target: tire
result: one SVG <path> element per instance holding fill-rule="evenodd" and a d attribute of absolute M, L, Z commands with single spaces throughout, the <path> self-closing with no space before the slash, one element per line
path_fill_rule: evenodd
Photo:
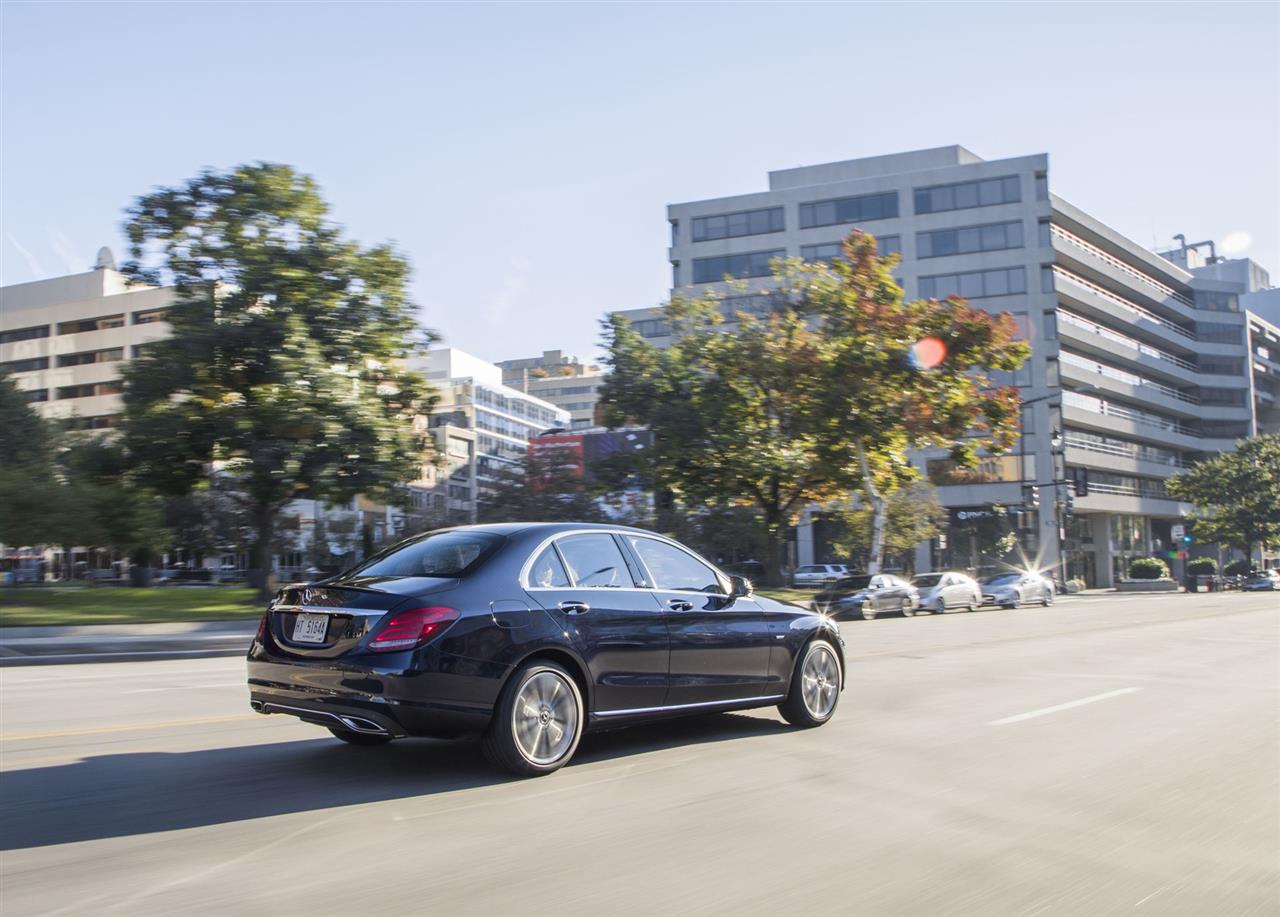
<path fill-rule="evenodd" d="M 945 601 L 940 597 L 935 605 L 929 609 L 932 614 L 945 614 L 947 611 L 947 607 Z"/>
<path fill-rule="evenodd" d="M 553 662 L 536 660 L 522 666 L 510 679 L 504 689 L 489 726 L 482 739 L 482 748 L 490 763 L 519 776 L 540 776 L 556 771 L 571 759 L 578 745 L 585 725 L 586 713 L 581 692 L 574 678 L 561 666 Z"/>
<path fill-rule="evenodd" d="M 346 743 L 357 746 L 378 746 L 387 744 L 392 741 L 392 736 L 363 733 L 331 727 L 329 731 L 337 738 Z"/>
<path fill-rule="evenodd" d="M 909 599 L 903 599 L 900 606 L 900 610 L 903 617 L 912 617 L 915 613 L 914 603 Z"/>
<path fill-rule="evenodd" d="M 1054 600 L 1053 593 L 1050 591 L 1046 591 L 1042 596 L 1042 605 L 1047 608 L 1052 605 Z"/>
<path fill-rule="evenodd" d="M 843 675 L 839 654 L 830 642 L 822 638 L 817 638 L 808 643 L 794 668 L 787 698 L 777 709 L 788 723 L 797 728 L 812 728 L 822 725 L 834 715 L 843 683 Z"/>
<path fill-rule="evenodd" d="M 874 620 L 876 616 L 876 612 L 865 603 L 860 608 L 860 612 L 863 620 L 870 621 Z"/>
<path fill-rule="evenodd" d="M 975 599 L 971 598 L 968 604 L 967 608 L 969 612 L 977 612 L 981 607 L 982 603 L 980 599 Z"/>

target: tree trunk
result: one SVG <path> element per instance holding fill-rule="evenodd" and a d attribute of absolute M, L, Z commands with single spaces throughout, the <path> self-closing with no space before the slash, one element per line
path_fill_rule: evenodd
<path fill-rule="evenodd" d="M 765 585 L 775 587 L 784 585 L 782 571 L 782 534 L 780 526 L 770 520 L 766 519 L 766 549 L 765 572 L 766 581 Z"/>
<path fill-rule="evenodd" d="M 873 513 L 871 539 L 867 573 L 873 575 L 878 574 L 883 564 L 884 554 L 884 541 L 886 518 L 886 501 L 879 492 L 874 482 L 862 443 L 859 441 L 856 448 L 862 476 L 863 488 Z"/>
<path fill-rule="evenodd" d="M 254 569 L 250 571 L 250 582 L 258 590 L 258 598 L 268 600 L 272 597 L 271 580 L 273 557 L 274 510 L 261 506 L 256 514 L 256 539 L 253 552 L 254 562 Z"/>

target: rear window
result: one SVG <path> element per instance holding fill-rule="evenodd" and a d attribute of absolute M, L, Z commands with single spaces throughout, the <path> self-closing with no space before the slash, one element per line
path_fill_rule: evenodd
<path fill-rule="evenodd" d="M 869 575 L 846 577 L 839 580 L 837 586 L 843 589 L 853 589 L 860 590 L 868 588 L 871 578 Z"/>
<path fill-rule="evenodd" d="M 1017 581 L 1021 578 L 1021 574 L 1013 573 L 1007 573 L 993 576 L 984 581 L 986 585 L 1003 585 L 1013 583 Z"/>
<path fill-rule="evenodd" d="M 913 582 L 916 586 L 925 587 L 932 587 L 938 585 L 942 577 L 942 574 L 925 574 L 914 577 Z"/>
<path fill-rule="evenodd" d="M 351 575 L 399 577 L 443 577 L 448 578 L 465 576 L 477 569 L 494 553 L 504 540 L 501 536 L 486 532 L 466 531 L 442 531 L 429 534 L 412 542 L 393 547 L 351 571 Z"/>

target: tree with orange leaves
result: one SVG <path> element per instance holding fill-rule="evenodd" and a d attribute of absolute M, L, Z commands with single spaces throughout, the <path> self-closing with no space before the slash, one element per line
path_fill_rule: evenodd
<path fill-rule="evenodd" d="M 766 572 L 773 583 L 780 579 L 783 536 L 807 506 L 841 500 L 858 490 L 873 510 L 872 573 L 883 560 L 885 492 L 916 476 L 906 456 L 912 448 L 946 446 L 960 465 L 972 464 L 980 453 L 1005 451 L 1017 439 L 1017 389 L 993 386 L 988 371 L 1017 369 L 1030 353 L 1011 320 L 971 307 L 961 299 L 905 301 L 891 274 L 897 256 L 879 257 L 873 237 L 856 231 L 844 241 L 844 258 L 827 265 L 792 259 L 775 261 L 772 309 L 764 314 L 726 313 L 718 298 L 674 299 L 663 309 L 676 340 L 668 349 L 657 349 L 616 316 L 604 323 L 611 373 L 602 394 L 608 423 L 639 422 L 652 428 L 656 443 L 646 456 L 654 485 L 688 504 L 749 505 L 758 511 L 768 547 Z M 737 326 L 726 334 L 726 318 Z"/>

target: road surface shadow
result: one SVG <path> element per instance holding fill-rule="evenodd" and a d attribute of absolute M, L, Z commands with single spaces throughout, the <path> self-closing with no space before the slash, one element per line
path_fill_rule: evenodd
<path fill-rule="evenodd" d="M 221 824 L 242 820 L 480 788 L 521 779 L 505 775 L 486 762 L 474 740 L 403 739 L 381 747 L 352 747 L 327 736 L 321 739 L 172 753 L 152 752 L 96 756 L 68 764 L 5 772 L 0 778 L 0 850 L 12 850 Z M 734 714 L 713 714 L 587 735 L 566 771 L 540 780 L 571 779 L 573 766 L 677 747 L 775 734 L 788 728 L 781 720 Z"/>

